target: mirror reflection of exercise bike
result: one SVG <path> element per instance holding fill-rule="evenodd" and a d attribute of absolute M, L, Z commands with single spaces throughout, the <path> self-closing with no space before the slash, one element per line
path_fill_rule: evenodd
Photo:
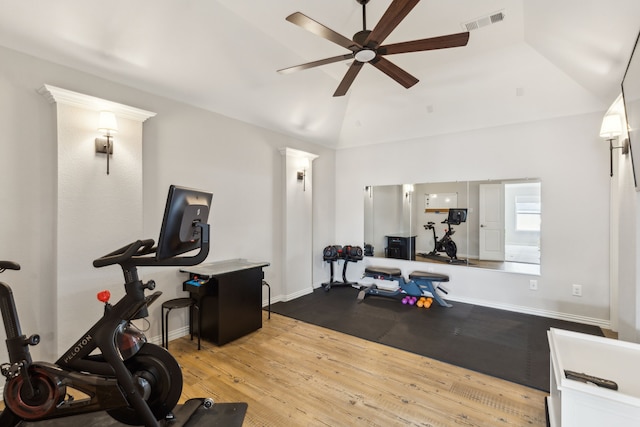
<path fill-rule="evenodd" d="M 467 208 L 463 209 L 449 209 L 448 216 L 442 223 L 448 225 L 443 236 L 439 241 L 436 235 L 435 222 L 429 222 L 423 227 L 427 230 L 431 230 L 433 234 L 434 247 L 432 251 L 428 253 L 418 255 L 431 258 L 436 257 L 440 257 L 439 253 L 445 253 L 449 258 L 448 262 L 450 263 L 459 262 L 457 255 L 457 248 L 456 244 L 451 237 L 455 232 L 451 226 L 454 225 L 459 225 L 464 222 L 466 222 L 467 216 Z"/>
<path fill-rule="evenodd" d="M 211 407 L 211 399 L 199 399 L 199 406 L 189 406 L 191 413 L 173 412 L 181 395 L 183 382 L 180 366 L 170 353 L 160 346 L 147 342 L 146 337 L 131 321 L 148 317 L 147 307 L 162 294 L 158 291 L 146 296 L 145 291 L 154 291 L 155 283 L 151 280 L 144 284 L 138 277 L 137 266 L 189 266 L 198 264 L 205 260 L 209 251 L 209 226 L 207 222 L 212 194 L 171 185 L 157 248 L 152 239 L 136 241 L 93 261 L 94 268 L 118 264 L 123 269 L 125 294 L 115 305 L 108 302 L 108 291 L 101 292 L 98 297 L 104 304 L 104 315 L 85 333 L 54 363 L 32 361 L 28 346 L 37 345 L 41 338 L 36 334 L 27 337 L 22 334 L 12 290 L 7 284 L 0 282 L 0 308 L 7 336 L 6 343 L 10 361 L 1 365 L 1 372 L 7 379 L 4 390 L 5 408 L 0 415 L 0 427 L 16 427 L 24 421 L 31 422 L 101 411 L 105 411 L 114 419 L 124 424 L 157 427 L 161 425 L 183 426 L 197 407 Z M 20 269 L 20 265 L 10 261 L 0 261 L 0 272 Z M 197 248 L 199 252 L 192 256 L 179 256 Z M 86 395 L 75 399 L 72 395 L 74 390 Z"/>

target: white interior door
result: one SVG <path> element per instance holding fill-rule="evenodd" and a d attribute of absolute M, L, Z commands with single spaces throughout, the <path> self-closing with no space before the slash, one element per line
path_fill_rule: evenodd
<path fill-rule="evenodd" d="M 486 260 L 504 261 L 505 255 L 505 231 L 504 184 L 481 184 L 479 190 L 479 250 L 479 259 Z"/>

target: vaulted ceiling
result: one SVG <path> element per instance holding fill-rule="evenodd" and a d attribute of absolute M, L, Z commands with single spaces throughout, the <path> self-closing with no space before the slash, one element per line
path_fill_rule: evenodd
<path fill-rule="evenodd" d="M 285 20 L 291 13 L 299 11 L 348 38 L 363 29 L 362 6 L 355 0 L 79 0 L 0 0 L 0 45 L 302 139 L 337 148 L 408 139 L 493 126 L 606 110 L 620 92 L 620 84 L 640 28 L 640 0 L 422 0 L 385 40 L 385 44 L 463 32 L 469 22 L 479 22 L 465 47 L 399 54 L 387 58 L 420 80 L 408 90 L 369 64 L 365 65 L 344 97 L 332 96 L 351 63 L 347 60 L 289 74 L 276 73 L 278 69 L 348 53 L 346 49 Z M 370 0 L 366 7 L 367 28 L 372 30 L 392 0 Z M 486 16 L 502 12 L 504 20 L 484 26 Z"/>

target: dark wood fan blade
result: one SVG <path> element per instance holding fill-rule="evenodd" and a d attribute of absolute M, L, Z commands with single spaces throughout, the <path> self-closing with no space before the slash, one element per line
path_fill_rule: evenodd
<path fill-rule="evenodd" d="M 392 44 L 380 46 L 377 52 L 380 55 L 387 55 L 412 52 L 432 50 L 456 47 L 466 46 L 469 39 L 469 32 L 463 32 L 449 35 L 430 38 Z"/>
<path fill-rule="evenodd" d="M 394 0 L 384 14 L 378 23 L 367 37 L 363 44 L 368 47 L 374 49 L 378 48 L 386 38 L 420 1 L 421 0 Z"/>
<path fill-rule="evenodd" d="M 294 66 L 283 69 L 277 70 L 279 73 L 286 74 L 319 66 L 337 62 L 354 58 L 353 52 L 348 54 L 346 54 L 330 58 L 328 58 Z"/>
<path fill-rule="evenodd" d="M 387 60 L 383 57 L 378 56 L 378 57 L 369 63 L 386 74 L 393 79 L 406 88 L 408 88 L 416 84 L 419 80 L 399 67 Z"/>
<path fill-rule="evenodd" d="M 306 30 L 332 42 L 344 47 L 352 51 L 356 51 L 362 48 L 358 44 L 303 14 L 299 12 L 296 12 L 286 17 L 286 20 L 301 27 Z"/>
<path fill-rule="evenodd" d="M 354 60 L 352 64 L 347 71 L 347 72 L 333 95 L 334 97 L 343 96 L 345 95 L 355 79 L 357 75 L 360 71 L 364 63 Z"/>

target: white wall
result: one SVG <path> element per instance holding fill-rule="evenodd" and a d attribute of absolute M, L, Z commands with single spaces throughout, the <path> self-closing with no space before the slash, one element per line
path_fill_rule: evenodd
<path fill-rule="evenodd" d="M 617 282 L 617 286 L 612 287 L 612 299 L 617 305 L 612 312 L 614 328 L 618 333 L 618 339 L 635 342 L 640 342 L 640 314 L 637 270 L 639 250 L 637 246 L 640 241 L 638 234 L 638 217 L 640 196 L 636 193 L 632 160 L 630 155 L 623 155 L 619 149 L 613 149 L 613 177 L 611 177 L 611 237 L 610 254 L 612 267 L 611 276 L 612 284 Z M 623 135 L 613 142 L 613 146 L 621 146 L 623 140 L 629 136 L 624 129 L 628 128 L 622 113 L 623 122 Z M 614 105 L 622 111 L 623 106 L 618 99 Z"/>
<path fill-rule="evenodd" d="M 322 261 L 321 251 L 326 245 L 363 242 L 363 187 L 369 185 L 533 177 L 541 178 L 543 211 L 542 262 L 537 292 L 529 291 L 529 276 L 454 266 L 437 267 L 437 271 L 451 275 L 450 298 L 604 324 L 609 322 L 609 269 L 608 148 L 598 136 L 602 113 L 473 131 L 336 152 L 64 67 L 0 48 L 0 128 L 4 130 L 0 139 L 0 189 L 3 201 L 0 211 L 0 258 L 16 260 L 23 265 L 23 271 L 3 273 L 2 280 L 12 284 L 25 333 L 41 333 L 44 342 L 33 350 L 36 358 L 48 359 L 53 335 L 55 291 L 48 280 L 55 274 L 55 214 L 58 202 L 55 135 L 56 119 L 50 105 L 35 91 L 45 83 L 156 112 L 157 116 L 145 122 L 143 140 L 143 235 L 130 238 L 157 238 L 168 187 L 172 183 L 208 189 L 213 192 L 211 261 L 239 257 L 269 261 L 272 265 L 264 270 L 275 301 L 283 296 L 281 247 L 283 232 L 280 220 L 283 202 L 282 157 L 277 149 L 287 146 L 319 154 L 314 162 L 313 211 L 313 285 L 318 286 L 329 277 L 329 265 Z M 181 283 L 185 277 L 172 268 L 140 270 L 144 279 L 154 278 L 166 299 L 183 294 Z M 151 310 L 149 337 L 159 336 L 159 304 Z M 366 261 L 349 265 L 348 279 L 358 280 Z M 407 273 L 421 265 L 399 260 L 381 260 L 401 266 Z M 583 298 L 571 296 L 571 283 L 583 284 Z M 104 254 L 89 242 L 86 248 L 89 259 Z M 113 284 L 108 280 L 97 280 L 95 286 Z M 575 214 L 573 221 L 566 220 L 568 214 Z M 0 359 L 6 349 L 0 347 Z"/>
<path fill-rule="evenodd" d="M 365 185 L 398 184 L 408 182 L 430 182 L 534 177 L 542 180 L 542 212 L 541 275 L 537 277 L 465 267 L 433 265 L 435 271 L 451 275 L 449 298 L 604 325 L 609 325 L 609 207 L 608 147 L 598 136 L 602 114 L 591 114 L 501 127 L 369 147 L 337 151 L 336 173 L 352 185 L 336 185 L 336 211 L 359 212 L 363 208 L 362 194 Z M 363 216 L 352 215 L 349 221 L 336 221 L 336 235 L 340 241 L 363 241 Z M 425 267 L 422 263 L 374 258 L 354 265 L 351 273 L 356 280 L 366 264 L 399 265 L 405 274 Z M 571 287 L 574 283 L 583 285 L 583 298 L 571 296 Z M 529 291 L 530 278 L 538 279 L 538 291 Z"/>
<path fill-rule="evenodd" d="M 98 111 L 67 105 L 58 102 L 55 107 L 57 115 L 58 153 L 58 192 L 56 236 L 56 276 L 51 275 L 56 291 L 55 307 L 56 311 L 57 353 L 61 354 L 79 339 L 81 334 L 88 330 L 90 325 L 102 317 L 103 305 L 96 298 L 97 293 L 105 289 L 110 290 L 114 304 L 124 293 L 122 272 L 118 266 L 110 266 L 96 270 L 92 265 L 93 260 L 137 239 L 142 233 L 142 122 L 118 118 L 119 131 L 115 137 L 109 175 L 106 174 L 106 155 L 95 153 L 94 139 L 101 135 L 97 131 Z"/>
<path fill-rule="evenodd" d="M 0 137 L 0 193 L 3 197 L 0 212 L 0 258 L 18 261 L 23 267 L 23 271 L 3 273 L 1 280 L 10 283 L 13 289 L 24 334 L 40 333 L 43 342 L 33 349 L 34 359 L 49 360 L 56 358 L 54 330 L 56 291 L 51 278 L 56 276 L 55 244 L 58 197 L 57 190 L 56 109 L 36 91 L 45 83 L 104 99 L 156 112 L 157 116 L 144 122 L 142 154 L 143 211 L 141 236 L 131 236 L 108 251 L 138 238 L 157 238 L 169 184 L 178 184 L 206 189 L 215 193 L 211 214 L 212 244 L 209 261 L 240 257 L 263 260 L 272 263 L 265 270 L 274 301 L 282 297 L 281 281 L 283 266 L 281 257 L 282 231 L 279 219 L 282 215 L 282 157 L 278 149 L 287 146 L 315 153 L 321 156 L 313 162 L 314 177 L 313 206 L 313 239 L 314 281 L 322 282 L 326 269 L 321 257 L 322 247 L 332 243 L 334 232 L 334 151 L 186 105 L 0 47 L 0 127 L 3 131 Z M 161 300 L 183 295 L 182 282 L 185 278 L 176 268 L 153 269 L 145 268 L 139 270 L 142 280 L 154 279 L 163 295 Z M 104 248 L 114 237 L 106 230 L 104 240 L 94 230 L 82 249 L 86 255 L 77 262 L 86 263 L 104 254 Z M 160 340 L 160 306 L 157 302 L 151 309 L 149 338 Z M 117 286 L 113 291 L 122 290 L 122 284 L 114 284 L 112 278 L 102 277 L 97 270 L 95 276 L 87 277 L 92 288 Z M 127 211 L 130 196 L 111 200 L 113 210 Z M 76 328 L 83 331 L 95 320 L 78 316 Z M 181 322 L 172 315 L 172 329 L 181 327 L 186 321 Z M 66 198 L 60 202 L 73 209 L 74 201 Z M 6 360 L 6 349 L 0 345 L 0 360 Z M 65 260 L 60 266 L 65 269 L 76 260 Z M 100 162 L 96 167 L 101 174 L 107 166 Z M 94 164 L 96 155 L 92 153 L 86 164 Z M 89 294 L 87 304 L 94 304 L 95 296 Z M 89 227 L 97 227 L 89 217 Z"/>
<path fill-rule="evenodd" d="M 313 241 L 311 257 L 314 261 L 314 281 L 323 279 L 322 249 L 333 234 L 333 186 L 322 182 L 327 176 L 329 184 L 333 183 L 333 152 L 325 148 L 295 140 L 239 121 L 164 99 L 154 97 L 152 107 L 157 116 L 146 121 L 143 138 L 144 226 L 145 236 L 156 239 L 160 227 L 168 186 L 174 184 L 206 189 L 214 194 L 210 215 L 211 231 L 211 248 L 208 261 L 241 258 L 270 262 L 271 266 L 264 268 L 265 280 L 270 283 L 272 302 L 284 298 L 286 291 L 282 286 L 282 276 L 285 266 L 282 258 L 283 232 L 282 224 L 285 186 L 282 173 L 284 158 L 278 149 L 289 147 L 318 154 L 319 158 L 313 161 Z M 155 268 L 151 274 L 168 298 L 183 294 L 182 283 L 184 276 L 175 269 L 159 270 Z M 265 287 L 263 295 L 266 303 L 267 291 Z"/>
<path fill-rule="evenodd" d="M 633 175 L 633 167 L 629 156 L 619 157 L 619 150 L 614 150 L 614 156 L 621 160 L 615 166 L 614 176 L 612 180 L 612 200 L 613 208 L 612 212 L 614 216 L 613 221 L 617 226 L 611 231 L 619 236 L 610 249 L 616 258 L 612 262 L 616 269 L 618 282 L 617 295 L 613 295 L 617 305 L 618 313 L 616 327 L 620 339 L 635 342 L 640 342 L 640 320 L 638 315 L 640 311 L 637 306 L 638 302 L 637 277 L 637 257 L 638 251 L 636 245 L 638 241 L 637 229 L 638 196 L 635 192 L 635 187 Z"/>
<path fill-rule="evenodd" d="M 279 223 L 283 229 L 282 248 L 283 269 L 281 284 L 281 293 L 284 300 L 290 300 L 309 293 L 313 292 L 313 253 L 309 250 L 313 245 L 312 203 L 313 187 L 313 165 L 314 154 L 286 147 L 280 150 L 283 160 L 282 179 L 284 190 L 282 213 Z M 297 179 L 299 171 L 303 173 L 302 180 Z"/>
<path fill-rule="evenodd" d="M 11 285 L 18 308 L 22 330 L 27 335 L 39 333 L 44 344 L 34 348 L 34 354 L 52 355 L 55 351 L 54 344 L 54 315 L 56 295 L 55 282 L 55 240 L 57 193 L 57 169 L 56 122 L 55 109 L 37 91 L 46 80 L 30 58 L 0 48 L 0 60 L 3 65 L 0 69 L 0 126 L 2 130 L 0 138 L 0 258 L 16 261 L 21 264 L 23 270 L 16 272 L 6 272 L 1 275 L 0 280 Z M 0 348 L 0 359 L 7 361 L 6 349 L 3 344 Z"/>

